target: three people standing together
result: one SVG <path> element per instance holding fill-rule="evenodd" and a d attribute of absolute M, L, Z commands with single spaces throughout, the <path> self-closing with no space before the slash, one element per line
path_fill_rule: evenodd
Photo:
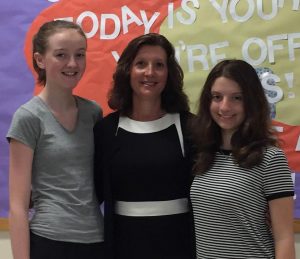
<path fill-rule="evenodd" d="M 118 60 L 108 101 L 110 108 L 115 111 L 102 119 L 101 109 L 96 103 L 74 95 L 73 90 L 83 75 L 86 64 L 85 54 L 87 47 L 86 37 L 79 26 L 67 21 L 53 21 L 43 25 L 33 40 L 33 62 L 39 81 L 44 87 L 41 93 L 16 111 L 7 137 L 10 143 L 10 229 L 14 259 L 55 258 L 163 259 L 260 258 L 294 259 L 293 218 L 293 185 L 286 159 L 272 130 L 268 106 L 263 88 L 255 71 L 247 62 L 240 60 L 225 60 L 216 65 L 209 74 L 200 95 L 198 112 L 193 116 L 189 111 L 188 99 L 183 90 L 183 72 L 175 57 L 174 47 L 164 36 L 154 33 L 143 35 L 131 40 Z M 31 198 L 35 212 L 30 222 L 27 217 Z M 104 223 L 99 205 L 104 201 Z"/>

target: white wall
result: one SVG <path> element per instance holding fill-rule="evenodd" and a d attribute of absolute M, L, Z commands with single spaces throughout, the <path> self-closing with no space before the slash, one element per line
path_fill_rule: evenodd
<path fill-rule="evenodd" d="M 3 259 L 13 259 L 12 256 L 10 244 L 9 236 L 8 232 L 4 231 L 0 231 L 0 258 Z M 295 239 L 296 241 L 295 246 L 296 244 L 296 249 L 297 259 L 300 259 L 300 233 L 295 235 Z"/>
<path fill-rule="evenodd" d="M 296 253 L 296 258 L 299 259 L 300 259 L 300 233 L 298 233 L 295 235 L 295 239 Z"/>
<path fill-rule="evenodd" d="M 7 231 L 0 231 L 0 258 L 3 259 L 10 259 L 14 258 L 12 256 L 10 244 L 9 235 Z"/>

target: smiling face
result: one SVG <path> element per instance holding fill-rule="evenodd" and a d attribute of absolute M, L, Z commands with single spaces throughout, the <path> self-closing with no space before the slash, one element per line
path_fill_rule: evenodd
<path fill-rule="evenodd" d="M 245 119 L 245 113 L 243 99 L 243 94 L 241 89 L 239 85 L 234 81 L 224 77 L 218 77 L 215 81 L 211 88 L 211 97 L 210 112 L 213 119 L 219 126 L 222 132 L 223 138 L 229 138 L 226 140 L 230 141 L 232 135 L 239 127 Z"/>
<path fill-rule="evenodd" d="M 46 51 L 43 55 L 39 53 L 35 53 L 34 56 L 38 66 L 46 71 L 46 87 L 59 88 L 67 89 L 72 90 L 77 84 L 81 78 L 85 70 L 86 66 L 86 51 L 87 45 L 86 40 L 79 32 L 74 29 L 62 29 L 57 32 L 49 36 L 48 41 L 48 45 Z"/>
<path fill-rule="evenodd" d="M 165 87 L 167 80 L 168 75 L 167 58 L 165 50 L 161 46 L 156 46 L 146 45 L 141 47 L 133 61 L 130 72 L 130 79 L 131 87 L 133 91 L 133 99 L 144 100 L 160 100 L 161 94 Z"/>

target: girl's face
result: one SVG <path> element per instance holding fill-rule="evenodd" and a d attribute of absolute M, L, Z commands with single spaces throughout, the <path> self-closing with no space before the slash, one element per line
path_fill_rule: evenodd
<path fill-rule="evenodd" d="M 211 97 L 210 112 L 213 119 L 219 126 L 221 129 L 223 137 L 228 135 L 231 139 L 232 134 L 236 131 L 243 122 L 245 118 L 244 104 L 243 99 L 243 94 L 241 89 L 239 85 L 234 81 L 224 77 L 218 77 L 215 81 L 211 89 Z"/>
<path fill-rule="evenodd" d="M 158 46 L 145 45 L 140 48 L 132 64 L 130 74 L 130 81 L 133 92 L 133 98 L 142 99 L 149 99 L 160 100 L 160 96 L 166 84 L 168 75 L 167 58 L 165 50 L 162 47 Z"/>
<path fill-rule="evenodd" d="M 42 55 L 38 53 L 35 53 L 35 58 L 39 67 L 46 70 L 46 86 L 67 89 L 72 90 L 77 84 L 81 78 L 85 70 L 86 66 L 86 50 L 87 46 L 86 39 L 78 32 L 74 29 L 62 29 L 48 37 L 48 45 L 45 54 Z"/>

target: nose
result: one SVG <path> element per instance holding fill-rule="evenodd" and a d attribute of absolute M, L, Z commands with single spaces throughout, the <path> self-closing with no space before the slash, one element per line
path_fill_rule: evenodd
<path fill-rule="evenodd" d="M 230 100 L 229 98 L 224 97 L 220 104 L 220 108 L 222 111 L 226 111 L 226 110 L 230 109 L 231 105 Z"/>
<path fill-rule="evenodd" d="M 68 66 L 71 67 L 76 67 L 77 66 L 77 62 L 75 57 L 74 56 L 70 56 L 69 60 L 68 61 Z"/>
<path fill-rule="evenodd" d="M 154 71 L 153 65 L 152 64 L 148 64 L 146 68 L 145 69 L 145 75 L 149 76 L 153 75 Z"/>

